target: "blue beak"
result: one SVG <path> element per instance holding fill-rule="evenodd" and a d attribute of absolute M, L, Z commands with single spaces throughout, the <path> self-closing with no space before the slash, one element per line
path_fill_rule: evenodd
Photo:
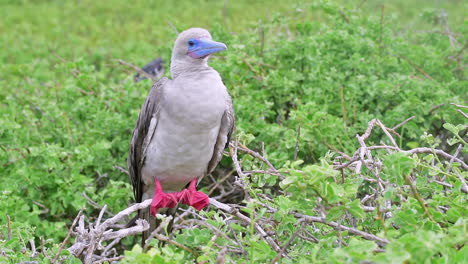
<path fill-rule="evenodd" d="M 188 42 L 188 55 L 195 59 L 204 58 L 209 55 L 218 52 L 222 51 L 227 49 L 227 47 L 224 43 L 213 41 L 209 39 L 202 38 L 200 39 L 190 39 Z"/>

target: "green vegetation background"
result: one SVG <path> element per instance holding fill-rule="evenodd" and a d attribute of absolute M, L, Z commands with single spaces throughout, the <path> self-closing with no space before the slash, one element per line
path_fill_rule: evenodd
<path fill-rule="evenodd" d="M 301 125 L 301 146 L 298 157 L 304 164 L 295 164 L 303 169 L 328 157 L 329 149 L 338 149 L 352 155 L 358 146 L 354 134 L 363 132 L 371 118 L 379 118 L 390 127 L 415 114 L 415 119 L 400 131 L 399 145 L 406 149 L 419 146 L 434 146 L 434 142 L 420 138 L 426 132 L 443 138 L 448 132 L 443 127 L 444 123 L 467 124 L 448 103 L 466 104 L 468 91 L 464 55 L 467 41 L 466 1 L 339 1 L 329 3 L 325 1 L 125 1 L 121 0 L 103 1 L 16 1 L 0 0 L 0 244 L 6 251 L 0 260 L 18 261 L 28 259 L 20 251 L 32 237 L 37 238 L 43 236 L 52 255 L 68 231 L 68 227 L 80 208 L 86 207 L 88 216 L 94 214 L 82 192 L 101 205 L 107 204 L 113 213 L 123 209 L 131 202 L 132 192 L 126 175 L 115 169 L 114 165 L 125 167 L 130 136 L 141 105 L 151 86 L 149 80 L 134 84 L 131 70 L 116 63 L 115 59 L 121 59 L 141 66 L 157 57 L 164 58 L 167 75 L 171 48 L 176 35 L 169 22 L 180 30 L 196 26 L 209 29 L 216 40 L 227 43 L 229 50 L 213 59 L 211 65 L 220 72 L 234 99 L 237 118 L 238 137 L 252 148 L 261 149 L 263 141 L 268 158 L 278 167 L 291 167 L 295 149 L 297 129 Z M 446 225 L 451 226 L 460 218 L 466 227 L 466 196 L 458 192 L 440 202 L 458 208 Z M 322 254 L 312 250 L 313 256 L 297 256 L 298 259 L 328 262 L 326 251 L 335 252 L 332 243 L 327 243 Z M 457 42 L 453 46 L 443 32 L 441 11 L 446 11 L 449 28 L 456 33 Z M 251 179 L 253 188 L 276 184 L 277 178 L 259 177 Z M 11 219 L 15 239 L 6 242 L 7 214 Z M 250 256 L 249 261 L 267 261 L 275 254 Z M 425 181 L 427 197 L 431 197 L 431 189 L 442 191 Z M 439 240 L 444 240 L 447 230 L 434 230 Z M 175 249 L 171 249 L 184 259 L 191 259 Z M 451 247 L 455 245 L 440 242 L 440 246 Z M 224 159 L 223 166 L 230 166 L 229 159 Z M 376 234 L 383 227 L 374 226 Z M 457 259 L 457 250 L 451 259 Z"/>

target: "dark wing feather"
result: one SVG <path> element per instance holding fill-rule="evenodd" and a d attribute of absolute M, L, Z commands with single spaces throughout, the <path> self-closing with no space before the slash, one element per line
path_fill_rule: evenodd
<path fill-rule="evenodd" d="M 226 109 L 221 120 L 221 124 L 218 135 L 216 143 L 214 148 L 213 155 L 208 165 L 207 174 L 212 173 L 215 168 L 220 161 L 222 157 L 224 149 L 228 147 L 231 135 L 233 131 L 235 124 L 235 119 L 233 107 L 232 103 L 232 99 L 228 95 L 226 102 Z"/>
<path fill-rule="evenodd" d="M 155 130 L 160 107 L 165 83 L 169 80 L 166 78 L 160 78 L 153 86 L 141 109 L 136 125 L 133 131 L 133 134 L 130 145 L 129 155 L 127 160 L 129 171 L 130 180 L 133 186 L 134 196 L 136 202 L 141 202 L 143 191 L 143 184 L 141 176 L 141 171 L 145 157 L 147 145 L 148 145 Z M 151 129 L 153 131 L 147 131 Z M 152 123 L 153 118 L 153 125 Z"/>

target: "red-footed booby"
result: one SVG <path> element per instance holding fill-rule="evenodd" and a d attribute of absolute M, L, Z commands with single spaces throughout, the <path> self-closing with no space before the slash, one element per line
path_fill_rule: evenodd
<path fill-rule="evenodd" d="M 197 183 L 206 175 L 212 172 L 222 157 L 223 150 L 227 147 L 234 125 L 234 115 L 231 99 L 218 72 L 206 64 L 210 55 L 227 49 L 225 44 L 213 41 L 211 35 L 207 30 L 199 28 L 192 28 L 179 34 L 172 51 L 171 66 L 172 79 L 162 78 L 154 84 L 141 109 L 131 141 L 128 162 L 130 177 L 133 186 L 136 203 L 152 197 L 151 211 L 145 210 L 139 211 L 139 217 L 148 220 L 151 227 L 146 236 L 156 227 L 156 219 L 150 215 L 155 216 L 159 208 L 174 208 L 180 203 L 190 205 L 200 210 L 209 204 L 208 196 L 196 190 Z M 188 188 L 181 191 L 187 184 Z"/>

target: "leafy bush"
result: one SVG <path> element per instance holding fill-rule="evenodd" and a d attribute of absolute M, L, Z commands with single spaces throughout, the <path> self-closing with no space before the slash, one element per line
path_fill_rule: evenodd
<path fill-rule="evenodd" d="M 173 240 L 192 251 L 170 244 L 144 252 L 134 239 L 124 240 L 118 250 L 126 250 L 124 263 L 148 263 L 213 262 L 217 259 L 238 263 L 280 261 L 284 263 L 335 263 L 369 261 L 377 263 L 461 263 L 468 253 L 465 245 L 467 241 L 466 195 L 460 180 L 468 177 L 466 169 L 432 154 L 407 154 L 396 151 L 373 150 L 373 159 L 380 167 L 363 167 L 359 173 L 353 168 L 336 169 L 340 150 L 351 157 L 360 146 L 355 134 L 363 135 L 370 120 L 377 118 L 388 126 L 395 126 L 411 116 L 416 118 L 398 129 L 397 145 L 400 149 L 438 148 L 453 154 L 461 143 L 458 157 L 466 160 L 466 121 L 451 103 L 466 104 L 468 91 L 463 58 L 467 30 L 466 24 L 450 25 L 458 40 L 452 45 L 446 34 L 416 34 L 398 26 L 399 17 L 391 14 L 369 16 L 359 8 L 351 9 L 326 1 L 300 4 L 287 15 L 276 13 L 270 21 L 252 24 L 235 35 L 228 30 L 248 23 L 222 25 L 224 17 L 219 15 L 210 29 L 213 36 L 229 45 L 229 51 L 212 60 L 211 65 L 220 72 L 235 102 L 238 141 L 263 155 L 277 168 L 277 172 L 247 174 L 240 182 L 247 194 L 240 208 L 251 224 L 232 219 L 222 210 L 209 209 L 194 216 L 205 220 L 209 227 L 187 220 L 192 228 L 179 228 Z M 104 16 L 83 16 L 83 20 L 76 23 L 60 14 L 60 6 L 51 5 L 52 17 L 64 17 L 63 22 L 40 18 L 32 7 L 47 12 L 48 4 L 23 2 L 6 4 L 2 12 L 9 26 L 15 25 L 17 34 L 5 34 L 0 38 L 8 47 L 8 52 L 1 54 L 0 79 L 0 165 L 1 182 L 0 215 L 12 217 L 9 225 L 4 217 L 0 218 L 0 260 L 14 262 L 36 260 L 46 262 L 59 253 L 71 263 L 78 261 L 57 250 L 78 210 L 86 206 L 86 214 L 96 216 L 100 205 L 106 204 L 112 212 L 120 211 L 130 203 L 132 194 L 126 175 L 113 166 L 124 167 L 131 130 L 150 83 L 134 83 L 125 68 L 115 65 L 115 57 L 144 63 L 155 50 L 168 62 L 173 36 L 167 27 L 158 32 L 152 45 L 142 38 L 151 28 L 130 27 L 122 22 L 122 29 L 131 40 L 121 40 L 122 34 L 113 32 L 105 42 L 97 37 L 109 28 L 95 25 L 112 24 Z M 320 217 L 325 222 L 350 227 L 384 239 L 385 243 L 365 239 L 360 235 L 322 223 L 309 222 L 298 214 Z M 239 161 L 244 171 L 271 169 L 258 159 L 240 151 Z M 439 11 L 427 10 L 422 17 L 431 30 L 446 30 Z M 383 131 L 376 128 L 367 140 L 368 146 L 391 144 Z M 97 14 L 126 9 L 128 4 L 116 0 L 116 6 L 96 5 L 88 11 Z M 282 257 L 257 230 L 255 224 L 259 224 L 288 257 Z M 31 239 L 39 246 L 41 236 L 46 240 L 43 254 L 32 257 Z M 233 6 L 233 17 L 242 17 L 243 2 Z M 61 36 L 69 28 L 68 42 L 77 46 L 69 50 Z M 75 7 L 77 12 L 87 14 L 87 0 Z M 140 3 L 134 8 L 148 14 L 147 3 Z M 229 171 L 233 169 L 228 157 L 221 164 Z M 121 19 L 133 20 L 139 13 L 130 12 Z M 16 5 L 20 5 L 28 20 L 22 20 L 23 14 Z M 386 182 L 384 188 L 378 187 L 377 180 Z M 97 202 L 97 208 L 90 206 L 88 199 Z M 45 30 L 40 34 L 31 34 L 38 28 Z M 286 5 L 279 5 L 277 10 L 286 10 Z"/>

